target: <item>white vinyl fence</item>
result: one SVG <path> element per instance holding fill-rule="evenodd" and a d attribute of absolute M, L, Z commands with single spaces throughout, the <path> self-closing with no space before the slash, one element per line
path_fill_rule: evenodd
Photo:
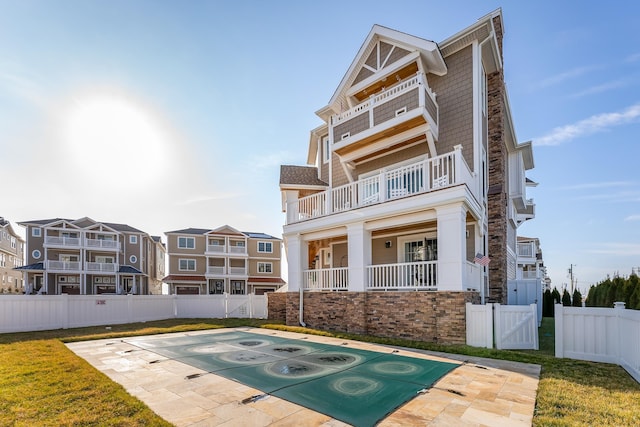
<path fill-rule="evenodd" d="M 176 318 L 267 318 L 267 295 L 232 295 L 221 295 L 37 295 L 14 295 L 0 296 L 0 333 L 33 331 L 140 322 Z"/>
<path fill-rule="evenodd" d="M 494 340 L 496 349 L 539 349 L 538 334 L 537 305 L 533 304 L 527 306 L 491 304 L 481 305 L 474 305 L 466 303 L 466 339 L 467 345 L 479 347 L 493 348 Z"/>
<path fill-rule="evenodd" d="M 558 304 L 555 308 L 555 357 L 619 364 L 640 383 L 640 311 L 634 310 L 626 310 L 622 304 L 616 308 L 572 307 L 564 307 Z"/>

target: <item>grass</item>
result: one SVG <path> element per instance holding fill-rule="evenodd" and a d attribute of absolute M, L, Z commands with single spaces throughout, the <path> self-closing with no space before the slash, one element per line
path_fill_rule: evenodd
<path fill-rule="evenodd" d="M 121 387 L 65 347 L 64 342 L 242 326 L 260 327 L 364 341 L 398 346 L 539 364 L 542 368 L 533 423 L 538 426 L 631 426 L 640 424 L 640 386 L 620 367 L 615 365 L 554 358 L 553 319 L 545 319 L 540 330 L 540 351 L 509 351 L 477 348 L 460 345 L 446 345 L 316 330 L 282 325 L 277 322 L 245 319 L 181 319 L 114 326 L 110 329 L 96 327 L 0 335 L 0 426 L 150 426 L 166 426 L 170 425 L 156 415 L 144 404 L 130 395 Z"/>

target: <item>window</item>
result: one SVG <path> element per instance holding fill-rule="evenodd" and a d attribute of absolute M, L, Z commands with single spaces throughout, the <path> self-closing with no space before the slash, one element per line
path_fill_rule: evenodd
<path fill-rule="evenodd" d="M 129 259 L 130 263 L 135 264 L 137 261 L 137 257 L 135 255 L 131 255 Z"/>
<path fill-rule="evenodd" d="M 34 227 L 33 229 L 32 227 L 32 237 L 40 237 L 41 235 L 41 228 Z"/>
<path fill-rule="evenodd" d="M 272 263 L 268 262 L 258 262 L 258 273 L 272 273 Z"/>
<path fill-rule="evenodd" d="M 0 267 L 6 267 L 6 263 L 5 254 L 0 254 Z"/>
<path fill-rule="evenodd" d="M 196 269 L 196 260 L 194 259 L 179 259 L 179 270 L 182 271 L 195 271 Z"/>
<path fill-rule="evenodd" d="M 326 136 L 322 138 L 323 162 L 327 164 L 330 158 L 330 147 L 329 138 L 330 137 Z"/>
<path fill-rule="evenodd" d="M 273 253 L 272 242 L 268 242 L 260 241 L 262 242 L 258 242 L 258 252 L 267 253 Z"/>
<path fill-rule="evenodd" d="M 243 241 L 237 241 L 236 243 L 236 247 L 245 247 L 245 242 Z"/>
<path fill-rule="evenodd" d="M 36 259 L 40 259 L 41 255 L 41 252 L 38 250 L 34 250 L 32 253 L 33 258 Z"/>
<path fill-rule="evenodd" d="M 11 239 L 11 247 L 12 249 L 16 249 L 16 238 L 12 236 Z"/>
<path fill-rule="evenodd" d="M 130 235 L 129 238 L 129 243 L 132 244 L 137 244 L 138 239 L 136 238 L 139 236 L 135 235 Z"/>
<path fill-rule="evenodd" d="M 195 239 L 192 237 L 178 237 L 178 247 L 182 249 L 194 249 L 195 247 Z"/>

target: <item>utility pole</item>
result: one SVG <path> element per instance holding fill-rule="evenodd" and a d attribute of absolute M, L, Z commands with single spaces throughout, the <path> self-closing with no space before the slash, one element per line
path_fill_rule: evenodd
<path fill-rule="evenodd" d="M 568 270 L 569 275 L 571 283 L 571 295 L 573 295 L 574 291 L 574 278 L 573 267 L 575 266 L 574 264 L 570 264 L 570 268 Z"/>

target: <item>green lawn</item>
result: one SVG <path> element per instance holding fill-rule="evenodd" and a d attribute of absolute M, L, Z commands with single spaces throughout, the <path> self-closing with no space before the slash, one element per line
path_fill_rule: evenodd
<path fill-rule="evenodd" d="M 0 335 L 0 426 L 157 426 L 170 425 L 157 416 L 145 405 L 65 347 L 64 342 L 229 327 L 250 326 L 285 330 L 438 351 L 540 364 L 542 368 L 533 425 L 548 426 L 627 426 L 640 425 L 640 386 L 621 368 L 614 365 L 554 358 L 553 319 L 544 319 L 540 332 L 540 351 L 505 351 L 433 344 L 397 339 L 389 339 L 341 333 L 331 333 L 296 327 L 289 327 L 270 321 L 243 319 L 172 319 L 172 320 L 113 326 L 109 330 L 99 327 Z"/>

